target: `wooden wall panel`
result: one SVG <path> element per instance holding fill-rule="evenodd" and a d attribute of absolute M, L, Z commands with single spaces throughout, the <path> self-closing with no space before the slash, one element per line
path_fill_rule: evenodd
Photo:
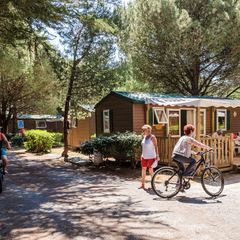
<path fill-rule="evenodd" d="M 98 104 L 95 110 L 96 116 L 96 132 L 97 136 L 102 135 L 108 135 L 110 134 L 105 134 L 103 133 L 102 120 L 101 121 L 102 115 L 102 111 L 107 109 L 112 110 L 113 124 L 113 131 L 111 132 L 118 132 L 133 131 L 133 106 L 132 108 L 133 103 L 120 97 L 114 95 L 110 95 L 104 99 L 103 100 L 100 104 Z"/>

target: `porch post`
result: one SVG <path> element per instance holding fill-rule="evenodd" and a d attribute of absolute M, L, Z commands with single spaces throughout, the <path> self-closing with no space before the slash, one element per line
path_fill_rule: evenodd
<path fill-rule="evenodd" d="M 147 104 L 146 113 L 146 124 L 149 124 L 149 104 Z"/>
<path fill-rule="evenodd" d="M 211 110 L 211 132 L 212 130 L 211 134 L 213 134 L 215 131 L 215 107 L 212 107 Z"/>
<path fill-rule="evenodd" d="M 200 140 L 200 131 L 201 127 L 200 114 L 200 107 L 197 107 L 196 112 L 196 138 L 199 142 Z"/>

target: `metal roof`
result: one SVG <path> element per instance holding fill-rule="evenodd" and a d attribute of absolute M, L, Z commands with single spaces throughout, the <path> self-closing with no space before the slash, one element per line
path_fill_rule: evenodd
<path fill-rule="evenodd" d="M 20 119 L 26 119 L 41 120 L 61 120 L 64 118 L 60 115 L 45 115 L 29 114 L 18 114 L 17 118 Z"/>
<path fill-rule="evenodd" d="M 83 104 L 79 106 L 86 111 L 91 112 L 95 112 L 94 105 L 87 104 Z"/>
<path fill-rule="evenodd" d="M 114 91 L 114 93 L 121 96 L 131 100 L 132 101 L 138 103 L 149 104 L 165 106 L 177 106 L 198 107 L 231 107 L 235 108 L 236 107 L 240 107 L 240 100 L 231 99 L 227 98 L 222 98 L 206 96 L 182 96 L 154 93 L 149 93 L 127 92 L 122 92 Z"/>

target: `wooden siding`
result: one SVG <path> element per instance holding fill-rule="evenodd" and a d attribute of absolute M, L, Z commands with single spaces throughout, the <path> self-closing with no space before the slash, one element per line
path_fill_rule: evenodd
<path fill-rule="evenodd" d="M 144 124 L 146 124 L 146 105 L 142 104 L 133 104 L 133 131 L 137 133 L 138 134 L 140 134 L 142 131 L 142 129 L 141 129 Z"/>
<path fill-rule="evenodd" d="M 231 108 L 227 110 L 230 110 L 230 119 L 231 129 L 227 131 L 229 132 L 227 133 L 236 133 L 240 132 L 240 108 Z M 237 114 L 236 118 L 235 116 L 234 118 L 234 112 L 238 113 Z"/>
<path fill-rule="evenodd" d="M 78 147 L 81 143 L 90 139 L 93 134 L 95 134 L 95 113 L 90 117 L 86 117 L 85 119 L 81 119 L 77 121 L 77 126 L 78 127 L 69 129 L 69 133 L 68 137 L 69 145 L 73 148 Z"/>
<path fill-rule="evenodd" d="M 108 109 L 112 111 L 112 130 L 110 134 L 114 132 L 118 132 L 133 131 L 133 106 L 132 108 L 133 103 L 115 95 L 110 95 L 104 99 L 97 105 L 95 110 L 96 116 L 96 132 L 97 136 L 102 135 L 109 135 L 105 133 L 103 133 L 102 118 L 102 111 Z"/>

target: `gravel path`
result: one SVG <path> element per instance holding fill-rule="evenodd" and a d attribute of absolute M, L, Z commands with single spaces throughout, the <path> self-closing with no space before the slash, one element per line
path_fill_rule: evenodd
<path fill-rule="evenodd" d="M 181 193 L 175 198 L 171 200 L 163 200 L 155 196 L 150 189 L 145 190 L 138 190 L 139 180 L 135 177 L 139 174 L 139 170 L 135 171 L 123 169 L 112 171 L 105 169 L 92 169 L 85 167 L 77 168 L 58 159 L 56 154 L 50 154 L 39 156 L 18 151 L 14 153 L 10 153 L 11 165 L 9 169 L 10 172 L 5 179 L 5 188 L 3 193 L 0 197 L 0 239 L 35 240 L 96 239 L 122 239 L 127 240 L 154 239 L 163 240 L 167 239 L 188 240 L 198 239 L 205 240 L 226 239 L 239 240 L 240 212 L 240 174 L 226 174 L 226 185 L 222 196 L 216 199 L 209 199 L 198 183 L 193 183 L 191 189 L 185 193 Z"/>

